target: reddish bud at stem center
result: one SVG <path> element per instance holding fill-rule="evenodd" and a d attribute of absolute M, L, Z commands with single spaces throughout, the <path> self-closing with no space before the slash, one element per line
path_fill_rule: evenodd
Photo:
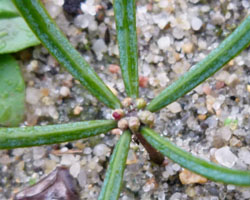
<path fill-rule="evenodd" d="M 122 115 L 117 112 L 115 112 L 111 115 L 113 116 L 115 120 L 120 120 L 122 116 L 120 116 Z"/>

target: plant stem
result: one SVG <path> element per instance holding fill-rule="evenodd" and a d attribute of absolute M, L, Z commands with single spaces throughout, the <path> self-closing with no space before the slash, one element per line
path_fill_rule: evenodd
<path fill-rule="evenodd" d="M 150 160 L 159 165 L 161 165 L 163 163 L 164 159 L 164 155 L 158 151 L 149 143 L 148 142 L 143 136 L 141 133 L 136 133 L 135 135 L 136 137 L 139 141 L 144 147 L 148 153 L 150 158 Z"/>

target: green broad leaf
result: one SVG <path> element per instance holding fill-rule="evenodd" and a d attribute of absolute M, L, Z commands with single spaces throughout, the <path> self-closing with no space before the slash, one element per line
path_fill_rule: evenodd
<path fill-rule="evenodd" d="M 220 69 L 227 63 L 236 56 L 244 49 L 249 46 L 250 42 L 250 16 L 248 16 L 234 31 L 231 35 L 224 40 L 219 46 L 219 47 L 214 50 L 203 60 L 197 64 L 192 67 L 189 71 L 180 77 L 180 78 L 165 89 L 155 98 L 154 98 L 146 108 L 148 111 L 154 112 L 175 101 L 182 96 L 190 91 L 211 76 Z"/>
<path fill-rule="evenodd" d="M 19 16 L 18 12 L 12 2 L 8 0 L 0 0 L 0 54 L 10 53 L 17 52 L 28 47 L 33 46 L 40 44 L 40 42 L 32 32 L 22 17 Z"/>
<path fill-rule="evenodd" d="M 33 31 L 43 44 L 53 56 L 57 59 L 59 63 L 67 69 L 76 79 L 80 81 L 82 85 L 86 87 L 94 96 L 106 105 L 111 108 L 120 108 L 121 105 L 119 100 L 104 83 L 95 72 L 83 58 L 78 51 L 74 49 L 74 48 L 59 29 L 55 23 L 48 14 L 46 10 L 42 4 L 39 0 L 11 0 L 15 5 Z"/>
<path fill-rule="evenodd" d="M 0 0 L 0 20 L 3 16 L 3 18 L 14 17 L 19 16 L 18 12 L 14 5 L 13 4 L 10 0 Z"/>
<path fill-rule="evenodd" d="M 113 120 L 95 120 L 91 121 L 79 122 L 74 123 L 53 125 L 43 126 L 25 127 L 13 128 L 0 128 L 0 149 L 8 149 L 20 147 L 38 146 L 39 145 L 52 144 L 76 140 L 93 136 L 103 133 L 107 132 L 112 129 L 116 127 L 117 122 Z"/>
<path fill-rule="evenodd" d="M 129 131 L 125 131 L 121 136 L 112 154 L 108 169 L 106 173 L 105 178 L 98 200 L 116 200 L 119 198 L 120 190 L 122 183 L 123 175 L 126 164 L 127 157 L 130 145 L 131 139 L 131 134 Z"/>
<path fill-rule="evenodd" d="M 17 126 L 23 120 L 25 109 L 25 86 L 23 78 L 17 62 L 12 56 L 8 55 L 0 55 L 0 126 Z"/>
<path fill-rule="evenodd" d="M 29 28 L 25 22 L 21 17 L 14 17 L 10 18 L 1 18 L 0 21 L 0 54 L 10 53 L 17 52 L 28 47 L 34 46 L 40 44 L 39 40 L 36 37 Z"/>
<path fill-rule="evenodd" d="M 114 0 L 114 6 L 116 25 L 117 33 L 117 37 L 119 49 L 120 57 L 120 62 L 122 74 L 127 95 L 134 98 L 138 97 L 138 55 L 137 42 L 136 27 L 135 0 Z"/>
<path fill-rule="evenodd" d="M 250 171 L 246 171 L 236 170 L 228 168 L 223 167 L 196 157 L 189 153 L 179 148 L 168 140 L 160 136 L 155 132 L 148 128 L 144 127 L 140 130 L 142 134 L 149 143 L 155 148 L 170 159 L 183 167 L 187 169 L 203 176 L 211 180 L 224 183 L 243 186 L 250 186 Z"/>

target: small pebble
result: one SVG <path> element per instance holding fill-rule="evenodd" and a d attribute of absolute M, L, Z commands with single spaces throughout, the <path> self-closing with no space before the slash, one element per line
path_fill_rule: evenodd
<path fill-rule="evenodd" d="M 56 5 L 52 2 L 48 2 L 47 4 L 46 2 L 46 7 L 47 11 L 54 20 L 61 12 L 61 8 L 62 9 L 60 6 Z"/>
<path fill-rule="evenodd" d="M 137 157 L 133 150 L 130 149 L 128 153 L 127 160 L 126 159 L 126 164 L 129 165 L 136 164 L 138 161 Z"/>
<path fill-rule="evenodd" d="M 93 42 L 93 44 L 92 48 L 96 55 L 98 60 L 101 60 L 103 56 L 103 52 L 104 53 L 108 50 L 106 45 L 103 39 L 97 39 L 97 40 Z"/>
<path fill-rule="evenodd" d="M 194 17 L 193 19 L 192 17 L 191 26 L 194 31 L 199 31 L 201 28 L 203 24 L 202 20 L 200 18 L 196 17 Z"/>
<path fill-rule="evenodd" d="M 166 73 L 164 72 L 160 72 L 162 73 L 158 73 L 156 76 L 159 81 L 159 85 L 162 87 L 165 87 L 169 81 L 169 78 L 168 78 Z"/>
<path fill-rule="evenodd" d="M 74 23 L 76 27 L 84 29 L 88 27 L 90 22 L 88 19 L 88 15 L 86 14 L 82 14 L 84 15 L 79 15 L 75 18 L 74 19 Z"/>
<path fill-rule="evenodd" d="M 79 162 L 74 163 L 72 166 L 71 165 L 69 172 L 70 170 L 70 174 L 75 178 L 79 175 L 81 167 Z"/>
<path fill-rule="evenodd" d="M 80 6 L 83 13 L 87 13 L 94 16 L 95 14 L 96 16 L 96 8 L 94 4 L 94 1 L 92 0 L 88 0 L 85 2 L 81 3 L 81 6 Z"/>
<path fill-rule="evenodd" d="M 224 24 L 225 20 L 225 19 L 221 13 L 217 12 L 215 13 L 213 13 L 211 17 L 212 19 L 213 24 L 216 25 L 220 25 Z"/>
<path fill-rule="evenodd" d="M 142 190 L 145 192 L 149 192 L 151 190 L 155 189 L 157 186 L 157 184 L 154 178 L 147 180 L 146 184 L 142 187 Z"/>
<path fill-rule="evenodd" d="M 53 2 L 54 4 L 59 6 L 63 6 L 64 2 L 68 0 L 53 0 Z"/>
<path fill-rule="evenodd" d="M 183 199 L 182 196 L 182 194 L 178 192 L 175 192 L 174 195 L 173 193 L 169 199 L 170 200 L 179 200 Z"/>
<path fill-rule="evenodd" d="M 181 169 L 180 165 L 179 165 L 175 163 L 175 164 L 172 165 L 172 169 L 175 171 L 179 171 Z"/>
<path fill-rule="evenodd" d="M 70 89 L 67 87 L 66 86 L 62 86 L 60 89 L 60 95 L 64 97 L 66 97 L 70 95 Z"/>
<path fill-rule="evenodd" d="M 46 97 L 49 96 L 50 90 L 47 88 L 42 88 L 41 91 L 42 96 Z"/>
<path fill-rule="evenodd" d="M 216 99 L 211 95 L 207 95 L 206 98 L 206 107 L 209 112 L 213 113 L 213 104 L 215 103 Z"/>
<path fill-rule="evenodd" d="M 248 8 L 250 7 L 250 3 L 249 0 L 243 0 L 242 2 L 242 6 L 247 9 Z"/>
<path fill-rule="evenodd" d="M 231 191 L 229 190 L 235 190 L 236 186 L 234 185 L 227 185 L 227 190 Z"/>
<path fill-rule="evenodd" d="M 163 36 L 165 37 L 161 37 L 157 42 L 159 48 L 164 51 L 167 51 L 170 46 L 170 44 L 171 42 L 169 37 L 167 36 Z"/>
<path fill-rule="evenodd" d="M 85 148 L 85 146 L 79 139 L 77 142 L 76 140 L 75 146 L 76 148 L 81 150 Z"/>
<path fill-rule="evenodd" d="M 11 160 L 9 156 L 8 155 L 4 155 L 0 157 L 0 164 L 3 165 L 7 165 L 11 163 Z"/>
<path fill-rule="evenodd" d="M 106 144 L 99 144 L 95 146 L 93 150 L 94 155 L 99 156 L 99 157 L 102 156 L 108 156 L 110 151 L 110 150 L 107 146 Z"/>
<path fill-rule="evenodd" d="M 182 47 L 183 52 L 187 54 L 192 53 L 194 48 L 194 47 L 193 43 L 189 42 L 190 43 L 185 43 Z"/>
<path fill-rule="evenodd" d="M 184 31 L 181 29 L 177 27 L 178 28 L 174 28 L 172 34 L 173 32 L 173 36 L 176 37 L 174 38 L 178 40 L 183 39 L 184 35 Z"/>
<path fill-rule="evenodd" d="M 80 186 L 83 188 L 86 186 L 87 179 L 87 175 L 85 170 L 83 169 L 81 169 L 77 179 Z"/>
<path fill-rule="evenodd" d="M 46 151 L 45 152 L 45 148 L 41 147 L 33 147 L 33 159 L 36 160 L 42 159 L 45 155 Z"/>
<path fill-rule="evenodd" d="M 230 86 L 234 84 L 239 81 L 239 79 L 237 75 L 235 74 L 231 74 L 225 81 L 226 84 Z"/>
<path fill-rule="evenodd" d="M 202 90 L 203 88 L 203 92 L 207 95 L 210 95 L 212 92 L 212 90 L 210 86 L 208 85 L 210 84 L 204 84 Z"/>
<path fill-rule="evenodd" d="M 229 127 L 223 127 L 217 130 L 217 134 L 220 135 L 221 138 L 226 141 L 229 141 L 232 135 L 232 132 Z"/>
<path fill-rule="evenodd" d="M 237 161 L 239 159 L 229 150 L 231 149 L 227 146 L 224 146 L 224 147 L 217 149 L 214 154 L 216 161 L 220 164 L 229 168 L 232 168 Z"/>
<path fill-rule="evenodd" d="M 38 103 L 42 95 L 41 94 L 40 90 L 35 88 L 28 87 L 26 90 L 26 102 L 33 105 L 39 104 Z"/>
<path fill-rule="evenodd" d="M 201 0 L 189 0 L 191 3 L 196 4 Z"/>
<path fill-rule="evenodd" d="M 78 105 L 78 106 L 75 107 L 73 111 L 74 115 L 78 115 L 83 111 L 83 107 L 82 107 Z"/>
<path fill-rule="evenodd" d="M 243 192 L 242 190 L 242 198 L 245 200 L 246 200 L 250 199 L 250 193 L 249 189 L 245 188 L 242 188 Z"/>
<path fill-rule="evenodd" d="M 232 137 L 230 140 L 230 146 L 232 146 L 241 147 L 242 145 L 241 141 L 236 138 L 237 137 Z"/>
<path fill-rule="evenodd" d="M 56 163 L 57 165 L 56 161 L 47 159 L 45 161 L 45 174 L 47 174 L 51 172 L 52 170 L 56 168 Z"/>
<path fill-rule="evenodd" d="M 109 72 L 114 73 L 112 74 L 117 74 L 119 72 L 120 68 L 118 65 L 112 64 L 110 65 L 109 66 Z"/>
<path fill-rule="evenodd" d="M 204 114 L 199 114 L 197 118 L 202 121 L 206 119 L 208 117 Z"/>
<path fill-rule="evenodd" d="M 229 72 L 223 70 L 219 72 L 215 75 L 215 79 L 219 81 L 221 81 L 225 83 L 225 82 L 229 77 L 230 76 Z"/>
<path fill-rule="evenodd" d="M 250 165 L 250 151 L 248 149 L 244 147 L 245 148 L 242 148 L 240 149 L 238 154 L 239 158 L 240 159 L 245 163 L 249 165 Z"/>
<path fill-rule="evenodd" d="M 250 94 L 250 85 L 247 85 L 247 90 Z"/>
<path fill-rule="evenodd" d="M 222 81 L 216 81 L 216 83 L 215 87 L 217 90 L 223 88 L 225 85 L 226 84 Z"/>
<path fill-rule="evenodd" d="M 175 114 L 181 112 L 182 110 L 181 106 L 178 102 L 174 102 L 170 104 L 166 107 L 171 111 L 169 112 L 171 112 Z"/>
<path fill-rule="evenodd" d="M 179 174 L 179 178 L 182 184 L 192 184 L 196 183 L 203 184 L 207 182 L 207 179 L 204 177 L 190 171 L 186 169 L 185 169 Z"/>
<path fill-rule="evenodd" d="M 73 164 L 76 160 L 74 156 L 75 155 L 69 154 L 63 154 L 61 160 L 61 165 L 64 165 L 69 166 Z"/>
<path fill-rule="evenodd" d="M 188 186 L 185 192 L 189 197 L 194 198 L 197 194 L 197 193 L 194 187 L 190 186 L 189 188 Z"/>
<path fill-rule="evenodd" d="M 89 147 L 87 147 L 83 149 L 83 153 L 87 155 L 91 154 L 92 153 L 92 149 Z"/>
<path fill-rule="evenodd" d="M 178 74 L 178 76 L 185 73 L 189 68 L 190 66 L 191 65 L 187 63 L 177 62 L 172 66 L 172 70 L 177 74 Z"/>
<path fill-rule="evenodd" d="M 97 21 L 99 22 L 97 23 L 102 23 L 104 21 L 105 17 L 105 10 L 101 7 L 97 9 L 97 11 L 96 16 L 95 16 Z M 108 44 L 110 40 L 109 38 L 106 43 L 106 40 L 105 43 Z M 107 31 L 109 30 L 108 28 Z"/>
<path fill-rule="evenodd" d="M 148 77 L 142 76 L 140 76 L 139 79 L 139 86 L 143 88 L 147 88 L 148 84 L 148 79 L 149 81 Z"/>
<path fill-rule="evenodd" d="M 28 66 L 27 64 L 27 71 L 30 72 L 36 71 L 38 68 L 38 61 L 36 60 L 32 60 Z"/>

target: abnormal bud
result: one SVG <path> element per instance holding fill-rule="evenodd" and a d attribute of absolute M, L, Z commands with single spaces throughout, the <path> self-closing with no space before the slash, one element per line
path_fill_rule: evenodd
<path fill-rule="evenodd" d="M 140 122 L 138 118 L 136 117 L 130 117 L 128 123 L 129 129 L 133 132 L 137 132 L 138 131 L 140 126 Z"/>
<path fill-rule="evenodd" d="M 128 97 L 126 98 L 124 98 L 122 102 L 122 106 L 125 108 L 129 107 L 132 103 L 132 98 Z"/>
<path fill-rule="evenodd" d="M 137 100 L 136 98 L 136 106 L 138 109 L 142 109 L 146 106 L 147 102 L 142 98 L 138 98 Z"/>
<path fill-rule="evenodd" d="M 118 128 L 124 130 L 128 128 L 128 121 L 127 120 L 123 118 L 124 119 L 119 120 L 118 123 Z"/>
<path fill-rule="evenodd" d="M 113 116 L 115 120 L 120 120 L 124 115 L 124 111 L 121 109 L 117 109 L 113 111 L 115 112 L 112 113 L 112 117 Z"/>
<path fill-rule="evenodd" d="M 155 115 L 149 111 L 140 111 L 138 114 L 138 116 L 140 120 L 143 124 L 149 125 L 151 128 L 154 124 L 155 119 Z"/>

